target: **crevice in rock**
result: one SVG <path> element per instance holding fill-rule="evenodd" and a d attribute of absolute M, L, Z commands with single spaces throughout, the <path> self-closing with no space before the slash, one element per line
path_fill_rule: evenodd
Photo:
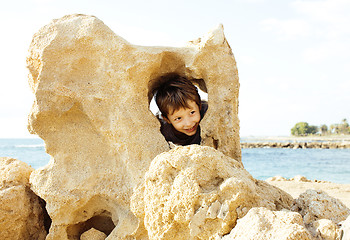
<path fill-rule="evenodd" d="M 224 179 L 218 176 L 214 177 L 216 178 L 213 178 L 209 181 L 204 184 L 199 184 L 199 185 L 201 188 L 203 192 L 208 193 L 214 191 L 219 188 L 221 184 L 224 180 Z"/>
<path fill-rule="evenodd" d="M 220 140 L 212 138 L 213 142 L 213 147 L 216 149 L 218 149 L 219 141 Z"/>
<path fill-rule="evenodd" d="M 81 235 L 85 232 L 93 228 L 104 233 L 108 236 L 113 230 L 116 226 L 116 225 L 113 221 L 111 215 L 111 213 L 107 211 L 102 211 L 101 213 L 97 214 L 86 221 L 76 224 L 69 226 L 68 226 L 67 230 L 68 238 L 76 240 L 75 239 L 79 240 Z"/>
<path fill-rule="evenodd" d="M 44 225 L 44 226 L 45 229 L 48 235 L 49 231 L 49 230 L 51 226 L 52 220 L 49 215 L 46 209 L 46 201 L 38 196 L 40 207 L 41 205 L 42 210 L 42 214 Z"/>

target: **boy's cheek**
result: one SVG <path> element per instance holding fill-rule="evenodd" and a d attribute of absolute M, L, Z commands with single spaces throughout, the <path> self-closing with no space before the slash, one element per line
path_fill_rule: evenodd
<path fill-rule="evenodd" d="M 200 114 L 198 114 L 196 120 L 197 123 L 199 123 L 201 119 Z"/>

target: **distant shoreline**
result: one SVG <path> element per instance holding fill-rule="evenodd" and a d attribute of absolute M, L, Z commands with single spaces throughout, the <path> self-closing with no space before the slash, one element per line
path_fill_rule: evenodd
<path fill-rule="evenodd" d="M 279 137 L 241 137 L 241 148 L 291 148 L 296 149 L 301 148 L 305 149 L 307 148 L 330 149 L 350 149 L 350 135 L 332 135 L 328 136 L 315 136 L 297 137 L 293 136 Z"/>
<path fill-rule="evenodd" d="M 288 141 L 293 142 L 301 142 L 322 141 L 338 141 L 336 142 L 350 141 L 350 135 L 330 135 L 318 136 L 312 135 L 310 136 L 243 136 L 242 135 L 241 140 L 246 141 L 256 141 L 261 142 L 259 141 L 272 142 L 284 142 Z"/>

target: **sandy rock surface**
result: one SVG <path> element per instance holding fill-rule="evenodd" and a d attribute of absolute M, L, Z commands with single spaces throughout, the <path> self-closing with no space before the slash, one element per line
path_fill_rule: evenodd
<path fill-rule="evenodd" d="M 328 219 L 334 222 L 334 223 L 338 223 L 345 220 L 350 214 L 350 209 L 345 206 L 341 201 L 330 196 L 324 192 L 320 190 L 312 190 L 310 189 L 305 192 L 299 195 L 300 196 L 296 199 L 292 209 L 293 210 L 301 213 L 303 217 L 305 223 L 308 224 L 317 220 L 318 219 Z"/>
<path fill-rule="evenodd" d="M 45 239 L 47 233 L 44 226 L 44 214 L 42 209 L 42 205 L 39 199 L 29 188 L 29 177 L 33 169 L 25 163 L 15 159 L 6 157 L 0 157 L 0 238 L 8 240 L 27 239 Z"/>
<path fill-rule="evenodd" d="M 311 229 L 311 231 L 314 235 L 319 237 L 324 240 L 328 240 L 341 239 L 341 235 L 342 235 L 341 231 L 339 228 L 339 226 L 330 220 L 328 219 L 320 219 L 314 222 L 312 228 L 313 228 L 313 232 Z"/>
<path fill-rule="evenodd" d="M 281 178 L 270 182 L 273 186 L 264 181 L 254 179 L 242 166 L 239 131 L 238 108 L 238 97 L 239 85 L 236 64 L 232 51 L 224 35 L 222 26 L 181 48 L 135 46 L 115 34 L 100 20 L 93 16 L 79 15 L 69 15 L 51 22 L 34 35 L 26 62 L 30 72 L 29 83 L 35 95 L 34 103 L 29 118 L 29 130 L 45 140 L 46 150 L 52 157 L 48 165 L 33 172 L 20 164 L 8 159 L 1 171 L 0 205 L 3 213 L 12 212 L 11 216 L 0 215 L 0 230 L 7 229 L 18 239 L 25 239 L 24 234 L 39 234 L 27 239 L 43 239 L 42 225 L 18 224 L 41 216 L 39 204 L 32 200 L 37 196 L 30 195 L 28 179 L 30 174 L 31 189 L 46 202 L 46 208 L 52 220 L 51 228 L 46 240 L 61 240 L 101 238 L 129 240 L 170 239 L 216 239 L 228 234 L 239 237 L 246 231 L 249 236 L 256 237 L 263 231 L 272 239 L 309 239 L 313 230 L 318 231 L 321 237 L 332 237 L 339 233 L 339 222 L 347 216 L 339 209 L 341 218 L 320 213 L 335 210 L 340 204 L 320 194 L 305 194 L 300 197 L 295 212 L 289 212 L 282 209 L 290 209 L 295 199 L 305 191 L 304 187 L 317 185 L 300 177 L 288 182 Z M 208 110 L 201 122 L 202 146 L 177 147 L 172 151 L 159 130 L 160 124 L 148 108 L 154 91 L 162 76 L 174 72 L 187 77 L 208 95 Z M 274 186 L 286 187 L 286 192 Z M 346 195 L 350 191 L 338 189 Z M 20 208 L 10 210 L 14 204 Z M 325 216 L 330 221 L 321 221 Z M 348 229 L 346 223 L 341 228 Z M 324 198 L 313 198 L 318 195 Z M 308 228 L 302 227 L 306 223 Z"/>
<path fill-rule="evenodd" d="M 80 240 L 102 240 L 106 239 L 107 235 L 104 233 L 93 228 L 91 228 L 91 229 L 85 232 L 80 236 Z"/>
<path fill-rule="evenodd" d="M 9 187 L 14 186 L 20 185 L 29 186 L 29 179 L 30 175 L 34 170 L 32 167 L 25 163 L 21 161 L 12 158 L 6 157 L 0 157 L 0 189 L 4 189 Z"/>
<path fill-rule="evenodd" d="M 340 230 L 341 230 L 343 237 L 343 239 L 341 240 L 350 240 L 350 216 L 348 216 L 346 220 L 342 222 Z"/>
<path fill-rule="evenodd" d="M 134 187 L 140 184 L 153 158 L 165 151 L 169 151 L 169 146 L 160 132 L 160 123 L 148 108 L 153 95 L 153 90 L 158 83 L 161 76 L 173 72 L 186 77 L 208 94 L 208 110 L 201 123 L 202 144 L 216 148 L 225 154 L 240 161 L 241 156 L 239 132 L 238 107 L 238 93 L 239 89 L 238 74 L 232 50 L 226 40 L 221 25 L 200 39 L 189 42 L 187 46 L 179 48 L 169 47 L 153 47 L 135 46 L 115 34 L 100 20 L 93 16 L 79 15 L 70 15 L 53 21 L 39 30 L 33 38 L 27 59 L 27 65 L 30 72 L 29 83 L 35 95 L 35 100 L 29 118 L 29 130 L 45 140 L 46 150 L 53 158 L 46 167 L 36 170 L 31 176 L 32 190 L 47 202 L 46 206 L 52 220 L 51 230 L 48 239 L 57 239 L 78 238 L 85 230 L 85 226 L 90 225 L 100 231 L 97 219 L 103 220 L 108 227 L 101 232 L 112 238 L 124 238 L 138 227 L 136 218 L 129 208 L 129 203 Z"/>
<path fill-rule="evenodd" d="M 132 209 L 135 214 L 142 222 L 148 232 L 149 239 L 209 239 L 217 235 L 223 235 L 229 233 L 236 224 L 237 219 L 244 217 L 250 208 L 261 206 L 274 210 L 289 209 L 292 203 L 292 199 L 290 195 L 262 181 L 256 180 L 245 170 L 240 162 L 226 156 L 213 148 L 193 145 L 184 147 L 179 147 L 157 156 L 152 163 L 149 170 L 146 174 L 144 182 L 134 194 L 131 203 Z"/>
<path fill-rule="evenodd" d="M 304 226 L 303 220 L 301 215 L 295 212 L 283 211 L 272 211 L 265 208 L 252 208 L 244 218 L 239 219 L 235 228 L 227 235 L 222 238 L 222 240 L 257 240 L 255 239 L 264 240 L 290 240 L 294 239 L 303 240 L 312 240 L 313 238 Z"/>

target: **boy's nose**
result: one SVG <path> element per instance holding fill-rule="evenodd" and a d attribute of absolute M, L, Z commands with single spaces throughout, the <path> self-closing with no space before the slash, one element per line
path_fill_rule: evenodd
<path fill-rule="evenodd" d="M 185 125 L 186 127 L 190 127 L 192 123 L 190 119 L 186 118 L 185 121 Z"/>

